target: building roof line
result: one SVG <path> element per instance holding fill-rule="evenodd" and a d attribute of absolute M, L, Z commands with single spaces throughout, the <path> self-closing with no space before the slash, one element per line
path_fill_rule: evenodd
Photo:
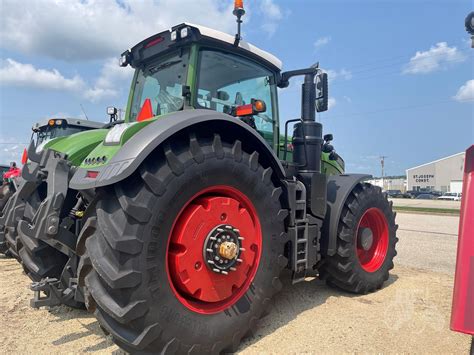
<path fill-rule="evenodd" d="M 461 152 L 442 158 L 426 163 L 410 168 L 407 169 L 406 171 L 407 171 L 419 168 L 425 166 L 433 164 L 450 158 L 460 155 L 464 155 L 465 153 L 466 152 Z"/>

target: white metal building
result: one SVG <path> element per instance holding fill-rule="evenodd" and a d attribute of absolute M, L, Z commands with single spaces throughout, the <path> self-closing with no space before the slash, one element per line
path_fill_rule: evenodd
<path fill-rule="evenodd" d="M 405 178 L 397 177 L 385 177 L 384 179 L 380 178 L 374 178 L 368 181 L 370 184 L 381 187 L 384 190 L 400 190 L 401 192 L 405 192 L 407 191 L 406 184 L 406 180 Z"/>
<path fill-rule="evenodd" d="M 408 169 L 407 170 L 407 190 L 432 190 L 444 192 L 460 192 L 459 189 L 462 189 L 462 184 L 465 154 L 464 152 L 453 155 L 428 163 Z M 450 191 L 454 189 L 457 191 Z"/>

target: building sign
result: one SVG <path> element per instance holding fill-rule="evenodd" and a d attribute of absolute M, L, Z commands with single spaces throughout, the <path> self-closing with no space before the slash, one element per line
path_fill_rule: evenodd
<path fill-rule="evenodd" d="M 431 180 L 435 178 L 435 175 L 433 174 L 414 174 L 413 177 L 416 183 L 427 183 L 431 182 Z"/>

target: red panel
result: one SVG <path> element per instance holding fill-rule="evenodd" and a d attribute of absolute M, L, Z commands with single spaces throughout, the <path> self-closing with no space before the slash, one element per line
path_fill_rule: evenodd
<path fill-rule="evenodd" d="M 253 114 L 253 105 L 251 104 L 246 104 L 248 105 L 243 105 L 236 107 L 236 115 L 239 116 L 248 116 Z"/>
<path fill-rule="evenodd" d="M 19 177 L 21 176 L 21 171 L 20 169 L 15 167 L 16 168 L 10 168 L 3 176 L 5 179 Z"/>
<path fill-rule="evenodd" d="M 98 171 L 87 171 L 86 176 L 88 178 L 94 179 L 97 178 L 97 177 L 99 173 Z"/>
<path fill-rule="evenodd" d="M 164 39 L 164 38 L 160 36 L 153 40 L 149 42 L 145 45 L 145 48 L 148 48 L 153 46 L 163 41 Z"/>
<path fill-rule="evenodd" d="M 153 111 L 151 103 L 151 101 L 148 97 L 147 99 L 145 99 L 144 103 L 137 117 L 137 121 L 140 122 L 146 120 L 147 120 L 153 117 Z"/>
<path fill-rule="evenodd" d="M 23 165 L 27 163 L 28 159 L 28 156 L 27 149 L 25 148 L 22 155 L 21 161 Z"/>
<path fill-rule="evenodd" d="M 451 329 L 456 331 L 474 335 L 474 144 L 466 151 L 462 200 L 461 205 L 457 258 L 451 321 Z"/>

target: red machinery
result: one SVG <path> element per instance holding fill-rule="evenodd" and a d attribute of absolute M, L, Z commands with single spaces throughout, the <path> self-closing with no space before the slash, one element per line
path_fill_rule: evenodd
<path fill-rule="evenodd" d="M 460 220 L 456 269 L 453 299 L 451 323 L 451 330 L 459 332 L 474 335 L 474 144 L 466 152 L 465 161 L 464 178 Z M 470 349 L 472 354 L 474 349 Z"/>

